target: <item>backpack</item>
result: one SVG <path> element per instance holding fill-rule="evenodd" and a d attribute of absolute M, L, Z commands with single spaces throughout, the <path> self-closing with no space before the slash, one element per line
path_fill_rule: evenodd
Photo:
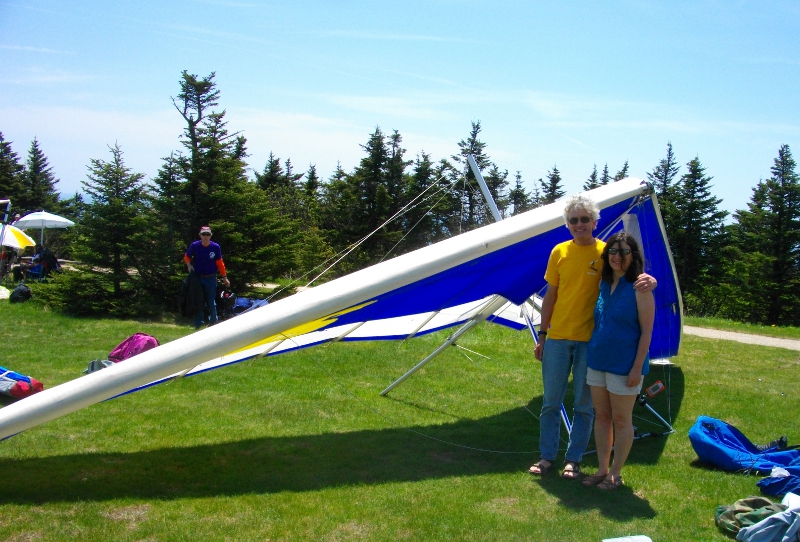
<path fill-rule="evenodd" d="M 715 512 L 715 522 L 720 529 L 727 534 L 735 536 L 740 529 L 751 526 L 770 516 L 788 509 L 786 505 L 775 503 L 766 498 L 758 496 L 752 496 L 737 501 L 731 505 L 727 506 L 718 506 Z"/>
<path fill-rule="evenodd" d="M 26 285 L 24 283 L 20 283 L 11 293 L 9 299 L 10 303 L 20 303 L 28 301 L 32 297 L 32 293 L 30 288 Z"/>
<path fill-rule="evenodd" d="M 202 285 L 199 279 L 195 273 L 191 273 L 182 280 L 179 291 L 178 301 L 179 309 L 182 315 L 186 317 L 191 316 L 197 312 L 204 309 L 205 305 L 205 296 Z"/>
<path fill-rule="evenodd" d="M 21 399 L 44 390 L 42 383 L 31 377 L 10 370 L 0 366 L 0 393 L 16 399 Z"/>
<path fill-rule="evenodd" d="M 136 333 L 126 339 L 114 348 L 107 359 L 114 362 L 119 362 L 156 347 L 160 345 L 156 338 L 143 333 Z"/>

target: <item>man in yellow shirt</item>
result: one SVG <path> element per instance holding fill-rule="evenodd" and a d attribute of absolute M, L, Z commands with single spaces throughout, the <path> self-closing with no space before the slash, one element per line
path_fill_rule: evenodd
<path fill-rule="evenodd" d="M 552 468 L 558 451 L 560 436 L 561 408 L 567 389 L 570 372 L 572 372 L 574 392 L 573 421 L 562 476 L 569 479 L 580 478 L 580 463 L 591 434 L 594 414 L 589 387 L 586 383 L 586 351 L 594 326 L 593 314 L 598 295 L 603 261 L 601 256 L 605 243 L 593 236 L 600 215 L 598 206 L 584 194 L 578 194 L 568 198 L 564 211 L 565 224 L 574 239 L 559 244 L 552 250 L 545 275 L 548 286 L 542 304 L 540 338 L 535 350 L 535 357 L 541 361 L 544 392 L 540 423 L 540 460 L 529 469 L 532 474 L 543 475 Z M 642 273 L 634 286 L 638 290 L 653 290 L 656 285 L 655 278 Z"/>

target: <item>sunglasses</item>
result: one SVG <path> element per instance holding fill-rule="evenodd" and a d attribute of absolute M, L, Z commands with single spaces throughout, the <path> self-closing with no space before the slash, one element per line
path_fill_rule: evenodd
<path fill-rule="evenodd" d="M 571 217 L 568 221 L 570 225 L 574 225 L 578 224 L 579 221 L 584 224 L 588 223 L 592 220 L 591 217 L 586 216 L 585 216 L 578 217 Z"/>
<path fill-rule="evenodd" d="M 199 234 L 202 236 L 211 236 L 211 233 L 206 232 Z"/>
<path fill-rule="evenodd" d="M 631 249 L 625 248 L 610 248 L 607 252 L 611 255 L 616 255 L 620 253 L 624 256 L 629 256 L 627 255 L 631 254 Z"/>

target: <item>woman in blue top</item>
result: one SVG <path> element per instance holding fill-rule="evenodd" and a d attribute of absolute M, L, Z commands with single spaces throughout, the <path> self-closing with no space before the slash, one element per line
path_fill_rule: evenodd
<path fill-rule="evenodd" d="M 633 289 L 633 283 L 643 271 L 644 263 L 637 241 L 629 234 L 622 232 L 609 238 L 602 254 L 603 266 L 599 297 L 595 309 L 593 333 L 587 350 L 587 383 L 590 387 L 595 413 L 594 430 L 599 468 L 595 474 L 584 479 L 582 484 L 612 491 L 624 483 L 620 472 L 631 449 L 634 436 L 632 413 L 637 397 L 641 390 L 643 377 L 649 370 L 648 352 L 654 322 L 655 306 L 652 292 L 641 292 Z M 614 459 L 609 468 L 612 446 L 614 450 Z"/>

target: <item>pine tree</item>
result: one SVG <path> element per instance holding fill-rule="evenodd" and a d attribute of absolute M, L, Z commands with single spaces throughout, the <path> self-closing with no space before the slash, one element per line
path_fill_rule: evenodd
<path fill-rule="evenodd" d="M 306 174 L 306 180 L 304 184 L 304 192 L 306 196 L 313 198 L 317 198 L 320 185 L 320 181 L 319 177 L 317 173 L 315 164 L 310 164 L 308 172 Z"/>
<path fill-rule="evenodd" d="M 24 170 L 24 166 L 20 163 L 17 153 L 12 150 L 11 143 L 4 140 L 2 132 L 0 132 L 0 199 L 10 199 L 12 204 L 12 209 L 16 211 L 23 189 L 22 178 Z"/>
<path fill-rule="evenodd" d="M 499 167 L 496 164 L 492 163 L 489 169 L 484 175 L 484 180 L 499 212 L 501 217 L 505 217 L 507 209 L 509 205 L 508 184 L 507 178 L 509 174 L 507 170 L 500 171 Z M 484 202 L 484 214 L 483 223 L 490 223 L 494 221 L 488 202 Z"/>
<path fill-rule="evenodd" d="M 788 145 L 782 145 L 771 169 L 772 176 L 765 181 L 760 181 L 754 189 L 747 210 L 738 210 L 734 216 L 738 224 L 733 228 L 737 246 L 746 255 L 760 254 L 767 269 L 758 268 L 761 288 L 746 293 L 767 308 L 763 316 L 768 324 L 800 324 L 800 245 L 800 178 L 796 171 L 796 163 Z"/>
<path fill-rule="evenodd" d="M 723 222 L 728 213 L 718 208 L 722 200 L 711 195 L 710 191 L 712 178 L 704 175 L 705 170 L 697 157 L 687 164 L 688 171 L 682 177 L 676 189 L 675 207 L 679 218 L 674 238 L 671 242 L 678 278 L 685 297 L 689 294 L 702 295 L 702 287 L 710 282 L 713 270 L 719 270 L 720 252 L 725 240 Z"/>
<path fill-rule="evenodd" d="M 673 200 L 674 180 L 680 168 L 674 155 L 672 144 L 668 141 L 667 148 L 667 154 L 666 158 L 661 160 L 651 173 L 647 173 L 648 180 L 652 183 L 659 200 L 668 201 Z"/>
<path fill-rule="evenodd" d="M 591 190 L 597 188 L 601 185 L 599 180 L 598 175 L 596 164 L 594 164 L 592 172 L 587 180 L 583 186 L 583 190 L 586 191 Z"/>
<path fill-rule="evenodd" d="M 600 184 L 604 186 L 605 185 L 610 184 L 608 183 L 612 180 L 611 179 L 609 172 L 607 162 L 604 166 L 603 172 L 600 178 Z"/>
<path fill-rule="evenodd" d="M 40 147 L 35 137 L 29 149 L 27 162 L 22 177 L 23 190 L 19 197 L 19 201 L 16 206 L 17 210 L 23 215 L 30 212 L 42 210 L 55 209 L 59 199 L 59 195 L 54 186 L 59 182 L 55 177 L 46 157 Z"/>
<path fill-rule="evenodd" d="M 254 172 L 257 185 L 266 191 L 268 191 L 282 184 L 282 183 L 285 178 L 285 174 L 280 162 L 280 158 L 276 157 L 272 151 L 271 151 L 262 173 Z"/>
<path fill-rule="evenodd" d="M 81 262 L 90 268 L 109 268 L 112 288 L 111 302 L 140 293 L 145 286 L 142 282 L 142 276 L 131 271 L 138 271 L 134 254 L 136 250 L 132 239 L 144 225 L 139 220 L 144 214 L 144 174 L 134 173 L 125 166 L 121 149 L 116 145 L 110 148 L 112 159 L 108 162 L 97 159 L 91 159 L 86 181 L 81 181 L 84 189 L 91 199 L 85 207 L 79 227 L 79 241 L 76 251 Z"/>
<path fill-rule="evenodd" d="M 234 290 L 291 272 L 297 265 L 293 252 L 299 237 L 300 225 L 292 214 L 284 215 L 264 191 L 248 179 L 246 139 L 237 132 L 229 133 L 224 113 L 211 110 L 219 101 L 220 93 L 214 81 L 215 73 L 201 79 L 184 71 L 180 83 L 180 93 L 171 101 L 186 123 L 181 142 L 189 156 L 176 153 L 166 159 L 157 177 L 153 206 L 156 221 L 165 231 L 164 239 L 174 266 L 171 277 L 186 271 L 181 262 L 183 251 L 195 239 L 200 226 L 207 225 L 212 227 L 217 242 L 222 246 L 224 258 Z M 299 188 L 295 187 L 299 196 L 292 201 L 298 208 L 303 206 Z"/>
<path fill-rule="evenodd" d="M 616 182 L 628 177 L 629 166 L 628 161 L 628 160 L 626 160 L 621 170 L 615 175 L 613 180 Z"/>
<path fill-rule="evenodd" d="M 541 200 L 541 205 L 546 205 L 554 202 L 563 197 L 566 193 L 563 189 L 562 181 L 560 173 L 555 165 L 554 165 L 553 169 L 548 173 L 546 182 L 539 181 L 542 193 Z"/>
<path fill-rule="evenodd" d="M 509 201 L 513 209 L 512 215 L 516 215 L 531 209 L 533 208 L 530 194 L 525 189 L 522 183 L 521 171 L 517 171 L 515 175 L 515 182 L 514 187 L 509 193 Z"/>
<path fill-rule="evenodd" d="M 463 230 L 467 231 L 483 224 L 491 214 L 487 212 L 481 192 L 474 174 L 468 164 L 467 156 L 472 155 L 481 172 L 487 171 L 493 165 L 485 150 L 487 144 L 478 139 L 481 129 L 481 124 L 479 120 L 471 123 L 472 127 L 468 139 L 458 142 L 460 153 L 451 157 L 460 167 L 463 175 L 463 180 L 455 186 L 461 199 L 464 212 L 461 219 Z M 492 195 L 496 200 L 507 195 L 498 193 Z"/>
<path fill-rule="evenodd" d="M 657 196 L 668 239 L 674 239 L 678 226 L 677 222 L 679 218 L 676 213 L 675 205 L 676 189 L 675 179 L 680 168 L 674 155 L 671 142 L 668 142 L 666 158 L 662 159 L 652 172 L 647 173 L 648 180 L 652 183 Z"/>
<path fill-rule="evenodd" d="M 543 186 L 543 181 L 541 177 L 534 184 L 533 189 L 531 195 L 531 208 L 536 208 L 541 207 L 543 204 L 544 206 L 542 194 L 540 187 Z"/>
<path fill-rule="evenodd" d="M 437 226 L 441 215 L 435 205 L 442 200 L 442 195 L 436 193 L 433 189 L 428 190 L 436 181 L 436 172 L 429 153 L 421 152 L 416 157 L 413 163 L 413 171 L 406 178 L 406 184 L 404 192 L 404 203 L 409 206 L 403 217 L 403 230 L 406 236 L 403 242 L 405 252 L 421 248 L 436 241 L 439 237 L 440 230 Z"/>

